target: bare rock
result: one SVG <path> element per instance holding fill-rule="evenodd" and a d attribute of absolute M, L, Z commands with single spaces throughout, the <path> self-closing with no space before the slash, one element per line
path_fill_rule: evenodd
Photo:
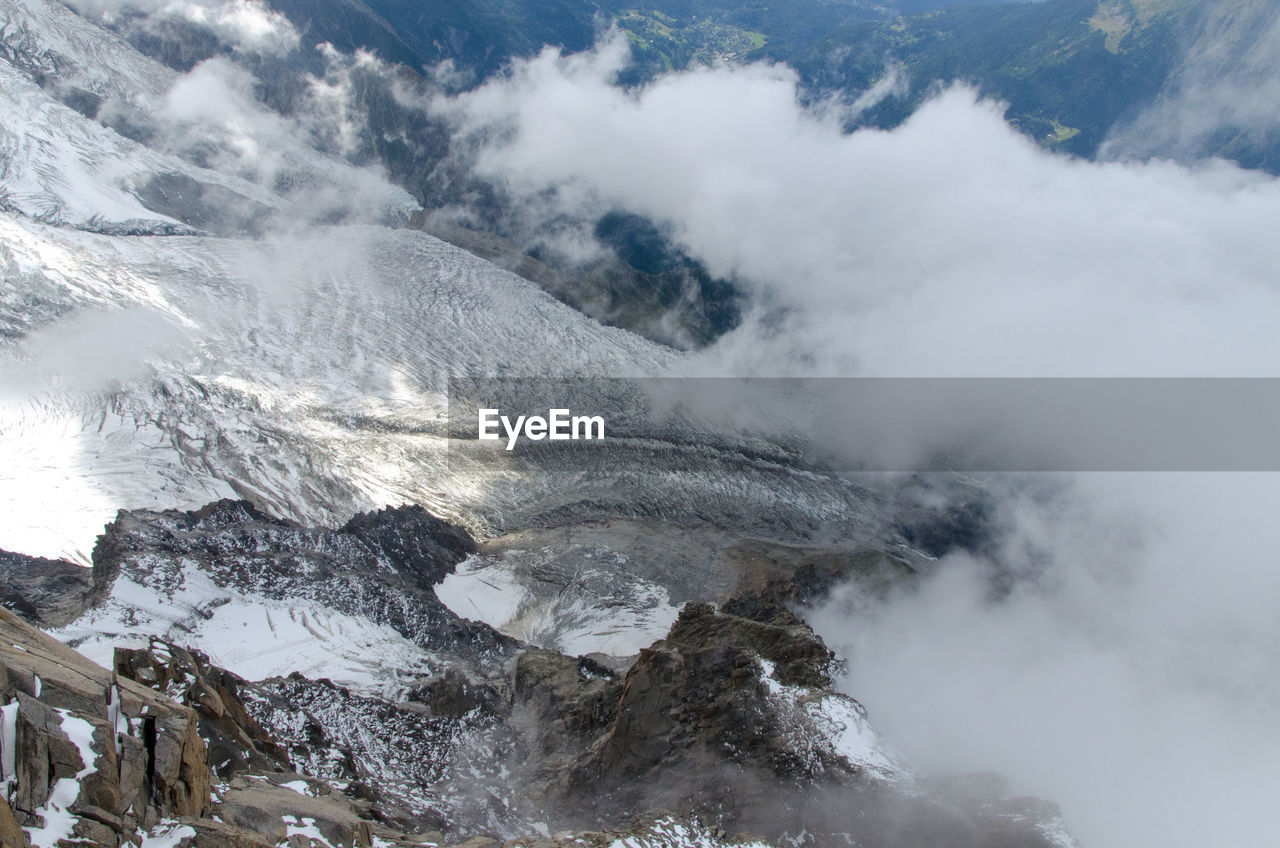
<path fill-rule="evenodd" d="M 25 843 L 25 836 L 14 816 L 12 809 L 6 800 L 0 795 L 0 845 L 4 848 L 22 848 Z"/>
<path fill-rule="evenodd" d="M 372 844 L 369 822 L 362 819 L 353 804 L 341 794 L 328 791 L 323 783 L 305 779 L 298 775 L 275 775 L 271 779 L 242 777 L 233 780 L 218 804 L 218 815 L 225 824 L 266 837 L 274 844 L 290 841 L 294 835 L 314 834 L 336 848 L 369 848 Z"/>
<path fill-rule="evenodd" d="M 179 703 L 192 708 L 199 717 L 199 732 L 209 748 L 208 758 L 215 775 L 224 778 L 248 772 L 263 773 L 289 771 L 288 753 L 247 712 L 241 693 L 248 683 L 234 674 L 211 664 L 205 655 L 162 640 L 152 639 L 147 649 L 116 648 L 114 665 L 117 675 L 157 689 Z"/>
<path fill-rule="evenodd" d="M 90 574 L 88 569 L 66 561 L 32 557 L 0 550 L 0 603 L 31 623 L 41 627 L 57 627 L 69 623 L 82 613 L 88 601 Z"/>
<path fill-rule="evenodd" d="M 204 744 L 197 732 L 195 713 L 148 688 L 118 677 L 19 619 L 8 610 L 0 609 L 0 701 L 4 701 L 4 723 L 12 722 L 14 751 L 13 790 L 10 813 L 20 825 L 38 825 L 48 817 L 50 804 L 61 803 L 53 791 L 60 785 L 71 787 L 75 793 L 66 809 L 75 816 L 74 836 L 99 844 L 118 845 L 131 833 L 161 818 L 198 817 L 209 813 L 211 780 Z"/>

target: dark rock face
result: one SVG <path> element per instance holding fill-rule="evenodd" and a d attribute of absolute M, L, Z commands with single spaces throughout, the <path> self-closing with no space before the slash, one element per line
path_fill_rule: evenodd
<path fill-rule="evenodd" d="M 416 703 L 425 704 L 434 716 L 457 719 L 476 712 L 493 713 L 500 711 L 505 705 L 505 695 L 493 686 L 486 683 L 473 682 L 456 669 L 447 669 L 441 677 L 427 682 L 409 693 L 407 700 Z"/>
<path fill-rule="evenodd" d="M 477 549 L 474 539 L 463 529 L 432 516 L 419 506 L 404 506 L 355 515 L 340 531 L 360 539 L 386 556 L 393 566 L 405 574 L 417 577 L 420 585 L 426 587 L 433 586 L 452 572 L 456 564 Z"/>
<path fill-rule="evenodd" d="M 425 827 L 467 834 L 477 821 L 490 824 L 510 815 L 471 789 L 486 768 L 496 788 L 502 760 L 510 755 L 513 737 L 501 724 L 507 708 L 507 695 L 488 684 L 473 682 L 453 668 L 400 703 L 356 695 L 328 681 L 294 675 L 252 683 L 211 664 L 204 655 L 155 638 L 147 649 L 116 648 L 116 674 L 151 687 L 195 711 L 213 775 L 247 791 L 257 783 L 244 784 L 243 778 L 276 780 L 276 775 L 305 775 L 322 787 L 341 786 L 343 795 L 356 802 L 362 816 L 410 830 Z"/>
<path fill-rule="evenodd" d="M 482 832 L 507 833 L 518 827 L 513 810 L 518 793 L 506 792 L 500 776 L 505 761 L 511 756 L 514 739 L 504 725 L 505 699 L 497 714 L 480 706 L 460 716 L 436 714 L 429 705 L 411 701 L 394 703 L 381 699 L 356 695 L 326 680 L 316 681 L 293 675 L 252 684 L 245 692 L 248 711 L 286 749 L 293 770 L 346 787 L 346 793 L 368 801 L 369 815 L 406 830 L 427 828 L 446 831 L 460 838 Z"/>
<path fill-rule="evenodd" d="M 793 616 L 766 623 L 724 613 L 709 604 L 687 604 L 665 639 L 644 650 L 623 676 L 588 658 L 570 658 L 550 651 L 528 650 L 519 656 L 513 673 L 511 726 L 522 735 L 525 760 L 519 775 L 531 797 L 543 799 L 565 825 L 576 828 L 675 811 L 731 832 L 746 831 L 771 839 L 791 838 L 802 832 L 809 798 L 829 793 L 865 815 L 873 792 L 894 798 L 905 790 L 909 776 L 877 751 L 866 763 L 836 743 L 841 715 L 858 732 L 864 713 L 855 701 L 830 690 L 836 659 L 815 634 Z M 814 845 L 836 832 L 809 831 Z"/>
<path fill-rule="evenodd" d="M 724 558 L 739 575 L 736 589 L 721 607 L 721 611 L 762 622 L 781 622 L 796 621 L 793 610 L 802 611 L 827 598 L 836 587 L 854 585 L 863 594 L 878 596 L 921 575 L 920 564 L 877 550 L 865 550 L 852 552 L 815 550 L 753 541 L 736 544 L 725 551 Z"/>
<path fill-rule="evenodd" d="M 196 568 L 216 584 L 276 600 L 311 600 L 334 610 L 387 625 L 418 645 L 436 651 L 453 652 L 493 669 L 512 653 L 517 643 L 485 625 L 461 619 L 440 602 L 431 588 L 475 548 L 467 532 L 433 517 L 420 507 L 403 507 L 355 516 L 343 529 L 307 528 L 269 517 L 247 502 L 223 500 L 191 512 L 121 511 L 99 540 L 93 555 L 93 598 L 95 605 L 106 600 L 116 579 L 122 575 L 163 595 L 181 587 L 188 569 Z"/>
<path fill-rule="evenodd" d="M 288 754 L 250 715 L 245 706 L 242 692 L 253 685 L 227 671 L 212 665 L 203 654 L 153 639 L 148 649 L 116 648 L 114 665 L 117 676 L 157 690 L 197 713 L 200 735 L 207 742 L 209 763 L 216 777 L 227 778 L 248 772 L 259 773 L 290 771 Z"/>
<path fill-rule="evenodd" d="M 182 847 L 249 848 L 314 844 L 296 834 L 313 832 L 334 848 L 371 848 L 376 835 L 382 845 L 418 844 L 423 841 L 379 824 L 367 805 L 322 781 L 290 772 L 285 752 L 247 715 L 238 690 L 249 685 L 182 648 L 156 641 L 149 649 L 118 652 L 119 674 L 104 669 L 0 608 L 0 702 L 4 702 L 0 748 L 5 764 L 0 793 L 0 843 L 7 847 L 27 844 L 22 828 L 51 828 L 58 845 L 135 846 L 146 832 Z M 236 750 L 234 776 L 220 783 L 207 755 Z"/>
<path fill-rule="evenodd" d="M 26 556 L 0 550 L 0 603 L 37 627 L 56 627 L 64 625 L 75 619 L 85 607 L 90 586 L 90 574 L 88 569 L 65 561 Z"/>
<path fill-rule="evenodd" d="M 779 707 L 771 700 L 769 678 L 780 686 L 828 694 L 835 657 L 806 625 L 796 621 L 771 625 L 719 612 L 709 604 L 687 604 L 667 637 L 642 652 L 625 677 L 611 723 L 574 766 L 568 788 L 571 794 L 604 790 L 606 804 L 645 805 L 650 809 L 690 807 L 700 812 L 715 811 L 729 826 L 741 823 L 739 810 L 757 802 L 761 794 L 813 781 L 848 782 L 858 777 L 858 765 L 840 757 L 831 746 L 796 744 L 795 734 L 783 731 Z M 819 736 L 817 726 L 795 728 L 801 736 Z"/>
<path fill-rule="evenodd" d="M 616 719 L 623 684 L 620 676 L 588 658 L 571 658 L 555 652 L 535 649 L 522 653 L 516 663 L 512 687 L 512 724 L 524 732 L 528 753 L 528 781 L 545 786 L 538 794 L 555 794 L 569 789 L 573 763 Z"/>
<path fill-rule="evenodd" d="M 512 724 L 534 727 L 527 753 L 537 766 L 527 777 L 534 792 L 556 803 L 569 826 L 587 828 L 588 822 L 617 821 L 638 816 L 658 819 L 667 811 L 712 825 L 718 832 L 747 832 L 780 844 L 896 846 L 1020 846 L 1028 848 L 1057 845 L 1049 829 L 1058 813 L 1051 805 L 1037 807 L 990 789 L 966 794 L 923 784 L 880 750 L 858 703 L 831 690 L 836 659 L 809 627 L 787 612 L 766 623 L 723 612 L 708 604 L 687 604 L 666 638 L 644 650 L 622 679 L 598 665 L 539 650 L 521 654 L 514 674 Z"/>

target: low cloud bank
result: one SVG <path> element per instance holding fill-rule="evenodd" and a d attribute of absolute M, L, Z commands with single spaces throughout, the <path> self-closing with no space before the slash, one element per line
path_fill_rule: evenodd
<path fill-rule="evenodd" d="M 896 130 L 840 133 L 837 113 L 802 106 L 794 72 L 774 65 L 708 69 L 667 76 L 631 92 L 610 84 L 626 59 L 625 44 L 615 37 L 591 53 L 565 56 L 549 51 L 446 105 L 478 146 L 477 168 L 515 193 L 567 214 L 584 215 L 619 206 L 663 222 L 715 274 L 747 281 L 761 306 L 755 320 L 708 353 L 706 366 L 748 373 L 901 376 L 1174 376 L 1272 375 L 1280 373 L 1280 351 L 1271 342 L 1270 318 L 1280 304 L 1280 289 L 1272 272 L 1280 253 L 1268 230 L 1280 207 L 1280 183 L 1218 162 L 1198 166 L 1097 164 L 1048 155 L 1004 124 L 1000 107 L 963 88 L 945 89 Z"/>
<path fill-rule="evenodd" d="M 997 771 L 1011 777 L 1013 791 L 1048 797 L 1061 804 L 1072 832 L 1086 847 L 1265 845 L 1274 838 L 1267 810 L 1280 787 L 1279 687 L 1274 671 L 1280 661 L 1280 624 L 1273 612 L 1280 584 L 1273 561 L 1280 534 L 1270 516 L 1280 495 L 1280 480 L 1273 474 L 1125 475 L 1094 474 L 1075 477 L 1066 491 L 1049 496 L 1024 495 L 1003 500 L 1010 531 L 997 554 L 987 560 L 958 554 L 939 562 L 935 577 L 880 604 L 846 592 L 811 618 L 818 631 L 850 662 L 844 686 L 867 706 L 873 723 L 920 769 L 942 772 Z M 1019 575 L 1008 594 L 993 592 L 995 570 Z"/>
<path fill-rule="evenodd" d="M 238 49 L 270 54 L 282 54 L 297 47 L 300 41 L 299 34 L 285 16 L 273 10 L 263 0 L 69 0 L 68 5 L 83 16 L 108 24 L 119 24 L 123 19 L 147 31 L 157 31 L 168 22 L 179 22 L 198 25 L 207 29 L 224 42 Z"/>
<path fill-rule="evenodd" d="M 671 75 L 632 91 L 611 84 L 627 53 L 617 38 L 584 55 L 546 52 L 476 90 L 441 103 L 472 141 L 480 172 L 556 214 L 585 216 L 621 207 L 656 219 L 715 274 L 744 280 L 758 304 L 752 319 L 694 360 L 693 373 L 810 376 L 1278 376 L 1280 357 L 1272 325 L 1280 310 L 1279 247 L 1269 233 L 1280 212 L 1280 182 L 1218 162 L 1093 163 L 1047 154 L 1003 123 L 1001 107 L 960 86 L 943 90 L 898 129 L 842 134 L 832 111 L 802 106 L 794 73 L 782 67 L 715 68 Z M 1083 843 L 1094 848 L 1270 844 L 1269 800 L 1280 791 L 1280 691 L 1275 683 L 1280 534 L 1271 513 L 1280 497 L 1280 478 L 1264 474 L 1086 474 L 1064 478 L 985 481 L 1001 495 L 1003 536 L 990 556 L 950 555 L 923 585 L 882 602 L 842 595 L 817 617 L 818 628 L 851 658 L 848 690 L 867 702 L 874 722 L 924 770 L 1006 772 L 1017 790 L 1056 799 Z"/>

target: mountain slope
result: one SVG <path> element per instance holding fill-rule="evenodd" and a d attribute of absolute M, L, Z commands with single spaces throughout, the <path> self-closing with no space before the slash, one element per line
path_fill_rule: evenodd
<path fill-rule="evenodd" d="M 346 844 L 361 827 L 405 833 L 441 830 L 431 841 L 453 843 L 475 835 L 514 838 L 635 819 L 750 831 L 776 844 L 827 844 L 848 834 L 862 845 L 896 845 L 920 839 L 958 848 L 984 838 L 1027 848 L 1072 845 L 1052 805 L 993 794 L 954 795 L 917 778 L 886 748 L 856 701 L 833 690 L 836 659 L 807 625 L 758 596 L 728 600 L 720 611 L 708 604 L 686 604 L 668 631 L 634 657 L 574 657 L 522 644 L 449 612 L 431 591 L 474 546 L 468 534 L 413 507 L 357 516 L 337 531 L 273 520 L 242 502 L 223 501 L 192 512 L 121 512 L 95 547 L 92 585 L 80 618 L 56 634 L 115 668 L 131 719 L 139 682 L 172 699 L 158 714 L 178 716 L 189 730 L 181 781 L 193 803 L 176 811 L 195 837 L 214 827 L 207 818 L 270 837 L 311 804 L 287 799 L 276 786 L 316 799 L 315 821 L 331 845 L 335 828 Z M 105 684 L 75 701 L 98 724 L 110 713 L 115 678 L 58 644 L 48 648 Z M 22 760 L 14 803 L 24 825 L 53 821 L 39 794 L 45 784 Z M 58 801 L 67 828 L 91 829 L 93 795 L 87 784 Z M 42 708 L 31 702 L 62 692 L 18 671 L 7 695 L 27 713 Z M 157 822 L 99 818 L 96 841 L 114 845 L 137 828 L 152 829 Z M 5 658 L 20 670 L 43 635 L 20 635 L 21 626 L 2 613 L 17 652 Z M 109 736 L 89 743 L 81 759 L 111 773 Z"/>
<path fill-rule="evenodd" d="M 86 560 L 97 530 L 121 507 L 194 507 L 222 497 L 246 497 L 277 516 L 327 523 L 385 503 L 421 503 L 485 532 L 580 516 L 640 515 L 728 523 L 747 529 L 767 524 L 794 537 L 814 532 L 820 518 L 860 538 L 869 533 L 867 492 L 838 478 L 793 472 L 730 441 L 713 449 L 671 428 L 654 428 L 634 406 L 635 391 L 584 386 L 581 405 L 616 422 L 616 437 L 598 449 L 539 459 L 476 453 L 453 436 L 447 417 L 451 377 L 676 374 L 683 358 L 669 349 L 592 321 L 512 274 L 422 233 L 384 226 L 389 210 L 407 210 L 413 201 L 378 176 L 311 147 L 304 127 L 235 100 L 245 135 L 224 135 L 212 113 L 193 126 L 210 133 L 201 166 L 162 108 L 182 84 L 223 84 L 236 73 L 217 63 L 180 77 L 107 37 L 126 68 L 112 96 L 137 99 L 134 122 L 155 127 L 152 148 L 56 102 L 59 77 L 34 77 L 7 62 L 11 113 L 46 118 L 7 125 L 2 177 L 10 201 L 0 216 L 0 265 L 7 283 L 0 304 L 5 392 L 0 401 L 0 449 L 9 474 L 0 485 L 0 498 L 12 519 L 0 528 L 0 544 L 23 552 Z M 91 36 L 52 7 L 23 19 L 22 56 L 59 56 Z M 232 231 L 215 237 L 148 207 L 191 208 L 193 195 L 230 221 L 260 216 L 258 236 Z M 264 160 L 242 156 L 248 141 L 259 149 L 284 145 Z M 59 59 L 50 66 L 70 79 L 80 72 Z M 13 6 L 14 14 L 44 7 L 33 1 Z M 572 487 L 544 470 L 576 476 Z M 90 74 L 110 75 L 104 63 Z"/>
<path fill-rule="evenodd" d="M 1190 18 L 1187 49 L 1150 108 L 1126 124 L 1117 127 L 1105 151 L 1112 156 L 1168 156 L 1188 161 L 1216 154 L 1236 161 L 1245 167 L 1280 173 L 1280 123 L 1276 119 L 1280 93 L 1273 71 L 1280 53 L 1280 8 L 1261 0 L 1233 0 L 1206 5 Z"/>

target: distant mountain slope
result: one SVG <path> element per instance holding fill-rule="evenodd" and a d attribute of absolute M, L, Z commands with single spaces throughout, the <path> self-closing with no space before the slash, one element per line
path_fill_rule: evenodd
<path fill-rule="evenodd" d="M 556 45 L 571 51 L 584 49 L 593 43 L 597 30 L 596 19 L 602 8 L 591 0 L 373 0 L 367 3 L 356 0 L 269 0 L 272 8 L 284 13 L 310 37 L 330 42 L 347 52 L 359 47 L 375 50 L 387 60 L 402 62 L 422 72 L 444 61 L 452 61 L 461 70 L 473 72 L 483 77 L 497 70 L 513 56 L 530 56 L 546 45 Z"/>
<path fill-rule="evenodd" d="M 983 94 L 1009 102 L 1008 119 L 1048 147 L 1092 157 L 1117 121 L 1134 117 L 1154 99 L 1178 61 L 1184 10 L 1182 5 L 1081 0 L 1052 0 L 1028 5 L 958 6 L 888 22 L 848 27 L 784 58 L 794 63 L 814 87 L 861 90 L 883 74 L 886 62 L 900 63 L 909 88 L 905 97 L 887 100 L 866 119 L 878 125 L 892 125 L 911 113 L 937 83 L 968 82 L 978 87 Z"/>
<path fill-rule="evenodd" d="M 1117 128 L 1107 148 L 1108 155 L 1167 156 L 1188 160 L 1209 155 L 1222 155 L 1248 167 L 1280 173 L 1280 56 L 1280 5 L 1268 0 L 1225 0 L 1195 9 L 1183 40 L 1190 44 L 1169 76 L 1152 106 L 1131 122 Z"/>
<path fill-rule="evenodd" d="M 447 59 L 477 80 L 498 70 L 510 57 L 531 55 L 546 43 L 572 51 L 587 47 L 602 27 L 614 23 L 629 35 L 636 61 L 621 77 L 636 84 L 669 70 L 722 61 L 777 60 L 797 67 L 816 94 L 832 90 L 861 93 L 895 67 L 902 71 L 908 93 L 886 100 L 862 118 L 864 123 L 893 126 L 913 111 L 937 83 L 965 81 L 1010 104 L 1010 121 L 1049 148 L 1092 158 L 1115 135 L 1107 153 L 1186 158 L 1220 154 L 1247 166 L 1276 170 L 1274 101 L 1266 86 L 1280 51 L 1274 32 L 1277 6 L 1264 0 L 1037 0 L 925 0 L 762 3 L 751 0 L 654 0 L 650 2 L 566 0 L 553 5 L 511 2 L 406 4 L 397 0 L 299 2 L 274 0 L 274 5 L 298 21 L 308 34 L 350 49 L 359 45 L 422 70 Z"/>

